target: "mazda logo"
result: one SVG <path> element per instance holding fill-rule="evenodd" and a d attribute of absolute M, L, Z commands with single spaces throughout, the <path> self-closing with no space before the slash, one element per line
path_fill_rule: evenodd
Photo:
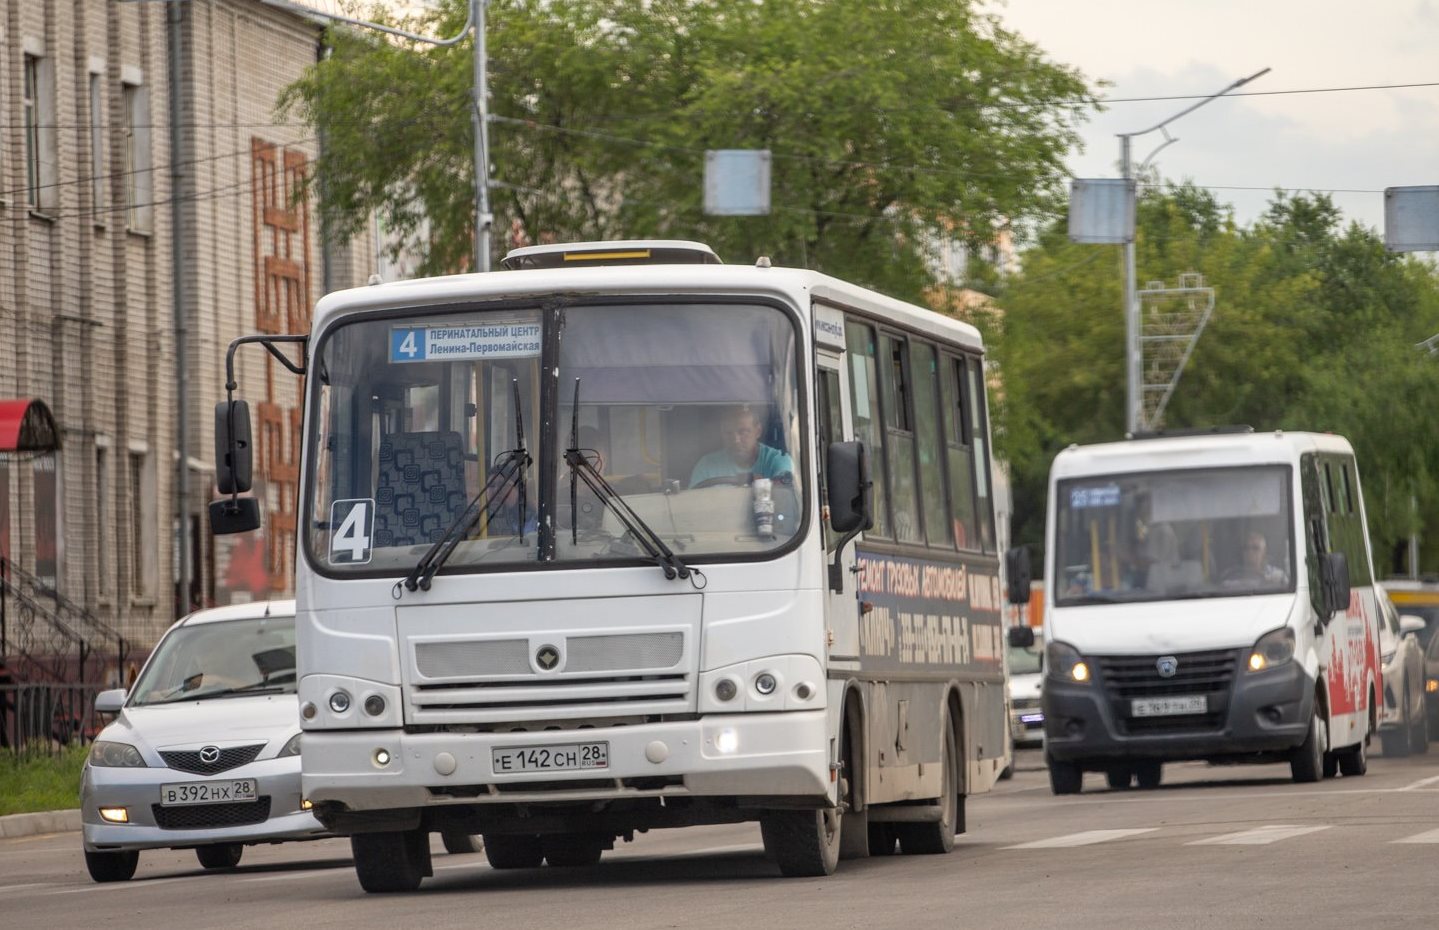
<path fill-rule="evenodd" d="M 202 763 L 209 764 L 214 764 L 219 760 L 221 751 L 217 746 L 207 746 L 200 749 L 199 754 L 199 758 Z"/>
<path fill-rule="evenodd" d="M 541 670 L 546 671 L 552 671 L 557 667 L 560 657 L 559 651 L 554 646 L 548 645 L 544 645 L 539 648 L 536 653 L 535 658 L 536 663 Z"/>
<path fill-rule="evenodd" d="M 1156 669 L 1160 677 L 1168 679 L 1174 677 L 1178 669 L 1178 661 L 1176 657 L 1172 656 L 1160 656 L 1156 662 Z"/>

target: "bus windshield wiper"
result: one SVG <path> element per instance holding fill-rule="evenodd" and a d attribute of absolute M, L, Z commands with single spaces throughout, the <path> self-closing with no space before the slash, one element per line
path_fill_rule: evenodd
<path fill-rule="evenodd" d="M 690 569 L 666 544 L 663 540 L 629 505 L 596 469 L 583 450 L 578 447 L 578 420 L 580 396 L 580 378 L 575 378 L 570 443 L 563 456 L 571 474 L 570 496 L 572 540 L 577 542 L 578 526 L 576 518 L 577 504 L 577 481 L 582 481 L 601 502 L 615 514 L 628 533 L 661 569 L 667 579 L 690 579 L 692 575 L 700 575 L 699 571 Z"/>
<path fill-rule="evenodd" d="M 406 591 L 429 590 L 434 576 L 453 552 L 460 541 L 467 537 L 481 520 L 486 530 L 504 504 L 505 499 L 512 488 L 517 489 L 519 532 L 523 535 L 527 501 L 526 475 L 531 459 L 525 447 L 522 412 L 517 379 L 512 384 L 516 420 L 516 447 L 501 453 L 495 460 L 495 465 L 484 484 L 452 524 L 430 548 L 401 583 Z"/>

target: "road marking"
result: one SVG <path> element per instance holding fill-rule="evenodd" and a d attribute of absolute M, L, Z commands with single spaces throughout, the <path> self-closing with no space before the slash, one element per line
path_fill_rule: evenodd
<path fill-rule="evenodd" d="M 1397 790 L 1404 791 L 1415 791 L 1426 787 L 1432 784 L 1439 783 L 1439 776 L 1431 776 L 1417 781 Z"/>
<path fill-rule="evenodd" d="M 1421 833 L 1405 838 L 1392 841 L 1397 844 L 1439 844 L 1439 828 Z"/>
<path fill-rule="evenodd" d="M 163 879 L 147 879 L 135 881 L 97 884 L 59 890 L 51 893 L 52 895 L 81 893 L 101 891 L 118 891 L 126 889 L 139 889 L 152 888 L 159 885 L 182 881 L 189 882 L 195 881 L 195 876 L 179 876 Z"/>
<path fill-rule="evenodd" d="M 1118 829 L 1085 831 L 1002 848 L 1009 849 L 1065 848 L 1092 845 L 1131 836 L 1153 832 L 1159 828 L 1142 828 L 1138 829 Z"/>
<path fill-rule="evenodd" d="M 308 869 L 290 873 L 258 876 L 236 879 L 236 881 L 243 883 L 280 881 L 308 878 L 313 878 L 326 872 L 335 870 Z"/>
<path fill-rule="evenodd" d="M 1265 845 L 1288 839 L 1329 829 L 1330 825 L 1315 826 L 1267 825 L 1255 829 L 1212 837 L 1188 843 L 1189 846 L 1213 845 Z"/>
<path fill-rule="evenodd" d="M 34 882 L 30 883 L 7 885 L 0 885 L 0 895 L 18 890 L 30 888 L 52 887 L 56 886 L 54 882 Z"/>

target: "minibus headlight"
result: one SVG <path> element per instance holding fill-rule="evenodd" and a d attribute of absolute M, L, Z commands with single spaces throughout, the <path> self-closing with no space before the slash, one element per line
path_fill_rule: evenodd
<path fill-rule="evenodd" d="M 1250 672 L 1258 672 L 1284 664 L 1292 659 L 1295 649 L 1295 637 L 1292 629 L 1285 627 L 1270 632 L 1261 637 L 1254 646 L 1248 659 L 1247 666 Z"/>
<path fill-rule="evenodd" d="M 1062 642 L 1050 642 L 1046 648 L 1046 667 L 1051 677 L 1057 680 L 1069 682 L 1088 683 L 1092 676 L 1088 664 L 1074 647 Z"/>

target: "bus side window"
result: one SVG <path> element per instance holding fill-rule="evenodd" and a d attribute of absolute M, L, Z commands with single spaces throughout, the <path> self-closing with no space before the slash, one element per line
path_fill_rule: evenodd
<path fill-rule="evenodd" d="M 979 499 L 978 508 L 981 541 L 985 552 L 995 552 L 994 514 L 993 503 L 989 486 L 990 466 L 989 454 L 986 444 L 988 434 L 987 413 L 987 400 L 981 359 L 975 358 L 969 361 L 967 366 L 970 378 L 969 398 L 971 407 L 976 473 L 976 487 Z"/>
<path fill-rule="evenodd" d="M 887 333 L 880 336 L 884 375 L 882 404 L 888 466 L 891 479 L 891 499 L 896 540 L 902 542 L 923 542 L 923 537 L 920 520 L 915 455 L 915 437 L 910 403 L 912 398 L 907 340 L 902 336 Z"/>
<path fill-rule="evenodd" d="M 889 537 L 891 533 L 888 511 L 888 489 L 879 405 L 880 401 L 874 328 L 866 324 L 850 321 L 846 323 L 846 339 L 851 367 L 852 413 L 855 439 L 863 443 L 868 451 L 873 489 L 873 527 L 866 533 L 878 537 Z"/>
<path fill-rule="evenodd" d="M 941 384 L 947 463 L 955 539 L 960 549 L 977 550 L 981 545 L 976 516 L 975 483 L 974 478 L 973 426 L 966 394 L 968 383 L 965 372 L 966 364 L 962 358 L 944 355 Z"/>

